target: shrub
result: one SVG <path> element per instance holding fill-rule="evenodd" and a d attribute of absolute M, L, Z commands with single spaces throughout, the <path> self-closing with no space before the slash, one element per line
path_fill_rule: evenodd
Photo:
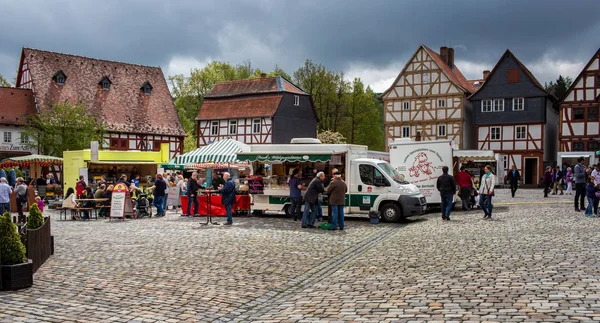
<path fill-rule="evenodd" d="M 30 229 L 37 229 L 41 227 L 44 223 L 44 218 L 37 204 L 32 204 L 29 209 L 29 214 L 27 222 L 27 228 Z"/>
<path fill-rule="evenodd" d="M 2 265 L 12 265 L 26 262 L 26 251 L 25 247 L 21 241 L 15 224 L 11 220 L 10 215 L 7 211 L 3 216 L 0 216 L 0 258 Z"/>

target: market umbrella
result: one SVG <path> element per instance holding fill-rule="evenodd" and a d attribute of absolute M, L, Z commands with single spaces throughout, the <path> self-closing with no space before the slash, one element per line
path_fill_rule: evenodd
<path fill-rule="evenodd" d="M 20 166 L 18 167 L 28 167 L 33 164 L 38 165 L 44 167 L 53 165 L 62 166 L 63 164 L 63 158 L 56 157 L 43 155 L 34 154 L 30 155 L 8 158 L 0 161 L 0 168 Z"/>
<path fill-rule="evenodd" d="M 237 153 L 242 152 L 250 152 L 250 146 L 241 142 L 228 138 L 223 140 L 217 141 L 206 146 L 201 147 L 193 151 L 176 157 L 169 162 L 169 164 L 176 164 L 185 165 L 195 163 L 232 163 L 237 161 Z"/>

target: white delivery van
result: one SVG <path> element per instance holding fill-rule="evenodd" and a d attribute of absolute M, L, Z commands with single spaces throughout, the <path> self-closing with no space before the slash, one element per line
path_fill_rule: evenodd
<path fill-rule="evenodd" d="M 408 182 L 415 185 L 426 198 L 429 207 L 441 204 L 441 198 L 439 192 L 436 187 L 437 179 L 442 173 L 442 167 L 446 165 L 449 169 L 449 174 L 453 175 L 453 162 L 452 157 L 453 149 L 451 140 L 421 141 L 413 141 L 408 138 L 404 139 L 396 139 L 390 146 L 390 162 L 393 168 L 399 172 Z"/>
<path fill-rule="evenodd" d="M 392 168 L 390 164 L 384 160 L 369 158 L 369 153 L 366 146 L 342 144 L 297 143 L 278 145 L 251 145 L 250 152 L 238 153 L 238 160 L 250 162 L 254 177 L 261 176 L 263 183 L 254 187 L 262 185 L 262 189 L 251 191 L 253 211 L 286 211 L 289 206 L 289 187 L 287 183 L 291 171 L 295 168 L 301 169 L 302 174 L 301 178 L 305 190 L 317 171 L 325 171 L 328 176 L 334 167 L 343 173 L 343 178 L 349 187 L 346 196 L 346 213 L 367 213 L 371 210 L 377 210 L 382 212 L 382 220 L 389 222 L 394 222 L 406 217 L 423 214 L 426 210 L 426 200 L 417 187 L 403 180 L 398 172 Z M 326 203 L 323 203 L 324 214 L 326 214 Z"/>

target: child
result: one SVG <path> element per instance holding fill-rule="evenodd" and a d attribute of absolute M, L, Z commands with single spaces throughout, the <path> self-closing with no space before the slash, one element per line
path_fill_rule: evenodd
<path fill-rule="evenodd" d="M 567 169 L 566 175 L 567 191 L 566 193 L 570 195 L 572 195 L 573 189 L 572 191 L 573 179 L 573 175 L 572 170 L 569 166 Z"/>
<path fill-rule="evenodd" d="M 43 212 L 45 204 L 44 203 L 39 196 L 36 196 L 35 199 L 36 202 L 41 213 L 42 212 Z"/>
<path fill-rule="evenodd" d="M 598 212 L 598 207 L 596 203 L 594 202 L 597 198 L 595 193 L 599 191 L 595 184 L 594 177 L 590 176 L 589 175 L 586 190 L 586 195 L 588 203 L 588 205 L 585 211 L 585 216 L 591 217 L 595 216 Z M 592 214 L 592 210 L 593 208 L 593 212 Z"/>

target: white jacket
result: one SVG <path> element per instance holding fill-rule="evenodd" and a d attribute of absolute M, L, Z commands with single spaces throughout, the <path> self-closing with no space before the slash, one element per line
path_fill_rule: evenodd
<path fill-rule="evenodd" d="M 484 174 L 481 181 L 479 189 L 479 194 L 487 195 L 494 192 L 495 182 L 496 182 L 495 175 L 493 174 L 489 174 L 491 175 L 487 176 Z"/>

